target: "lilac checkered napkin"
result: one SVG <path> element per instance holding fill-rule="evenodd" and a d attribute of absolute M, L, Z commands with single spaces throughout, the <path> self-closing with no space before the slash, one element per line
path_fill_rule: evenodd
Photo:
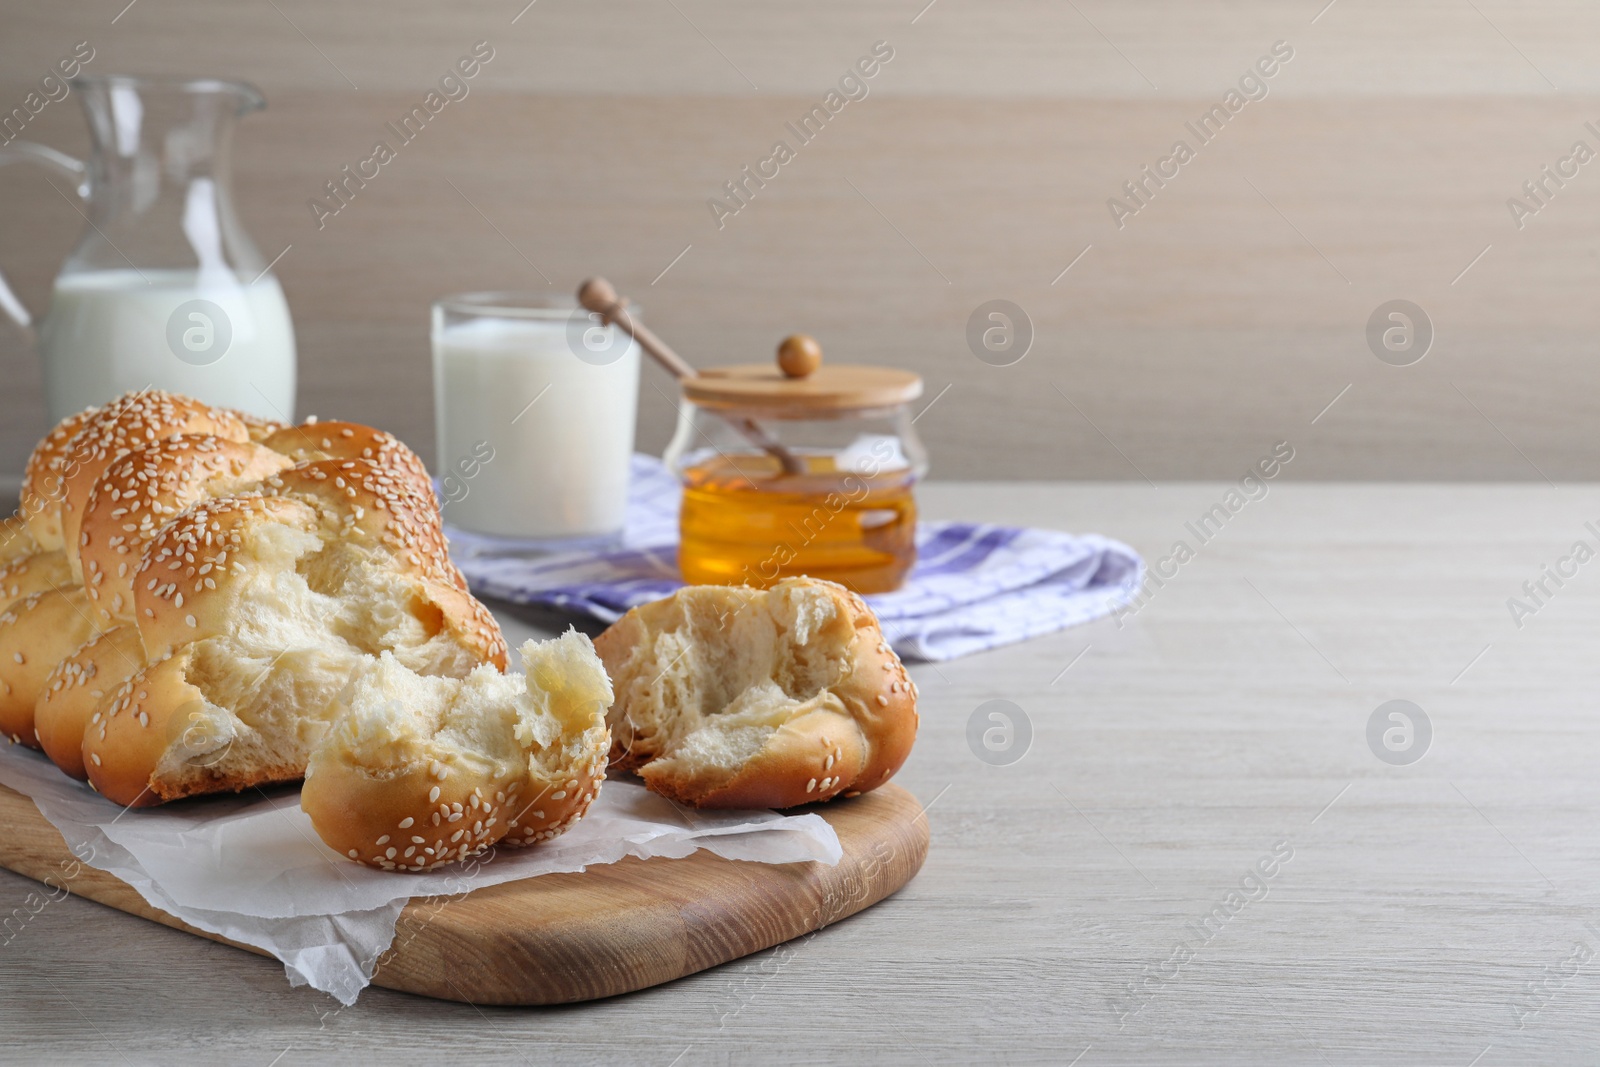
<path fill-rule="evenodd" d="M 1143 563 L 1131 547 L 1105 537 L 967 522 L 920 522 L 917 531 L 918 560 L 901 590 L 866 596 L 897 653 L 908 659 L 943 661 L 1055 631 L 1109 614 L 1131 601 L 1142 577 Z M 634 606 L 668 595 L 683 585 L 676 563 L 680 488 L 676 478 L 653 456 L 634 456 L 626 530 L 621 547 L 600 553 L 574 553 L 530 559 L 488 555 L 483 541 L 466 532 L 448 529 L 454 558 L 477 595 L 571 611 L 609 624 Z"/>

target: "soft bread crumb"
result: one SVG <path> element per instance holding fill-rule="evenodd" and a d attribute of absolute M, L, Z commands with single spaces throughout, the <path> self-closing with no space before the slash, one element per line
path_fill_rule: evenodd
<path fill-rule="evenodd" d="M 518 703 L 517 740 L 522 743 L 546 747 L 555 744 L 562 731 L 590 727 L 597 699 L 603 708 L 609 707 L 613 697 L 611 681 L 587 637 L 570 628 L 562 637 L 545 642 L 528 641 L 519 649 L 527 681 Z"/>
<path fill-rule="evenodd" d="M 335 698 L 382 656 L 398 671 L 460 677 L 476 670 L 498 675 L 493 667 L 477 664 L 471 653 L 441 633 L 431 632 L 416 612 L 413 589 L 384 565 L 383 556 L 366 545 L 325 540 L 312 531 L 276 522 L 254 526 L 243 541 L 234 580 L 237 591 L 231 633 L 194 642 L 188 648 L 184 680 L 198 691 L 181 710 L 171 749 L 164 753 L 155 773 L 164 793 L 175 795 L 209 791 L 211 782 L 250 775 L 255 768 L 289 768 L 287 777 L 294 777 L 344 708 Z M 414 676 L 413 696 L 425 690 L 424 679 Z"/>
<path fill-rule="evenodd" d="M 558 759 L 573 730 L 579 733 L 595 725 L 595 713 L 611 704 L 611 684 L 588 638 L 571 629 L 564 636 L 544 642 L 528 641 L 520 649 L 525 674 L 502 674 L 490 665 L 480 665 L 464 679 L 422 676 L 409 669 L 390 651 L 363 662 L 340 698 L 344 709 L 333 731 L 318 751 L 334 750 L 353 765 L 380 778 L 391 776 L 408 761 L 449 757 L 523 765 L 552 753 Z"/>

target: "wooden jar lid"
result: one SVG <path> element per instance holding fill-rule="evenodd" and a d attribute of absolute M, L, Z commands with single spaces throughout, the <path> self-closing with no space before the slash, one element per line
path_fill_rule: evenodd
<path fill-rule="evenodd" d="M 797 341 L 804 342 L 815 355 L 809 362 L 809 373 L 792 377 L 791 373 L 808 369 L 806 361 L 788 362 L 789 374 L 777 364 L 744 364 L 708 369 L 682 381 L 684 397 L 702 406 L 762 410 L 799 416 L 899 406 L 922 395 L 923 381 L 917 374 L 894 368 L 869 365 L 820 365 L 820 351 L 812 340 L 796 336 L 780 345 L 780 359 L 786 348 L 793 350 Z"/>

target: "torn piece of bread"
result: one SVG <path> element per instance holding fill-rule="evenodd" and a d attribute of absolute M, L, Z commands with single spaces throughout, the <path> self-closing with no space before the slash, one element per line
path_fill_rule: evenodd
<path fill-rule="evenodd" d="M 604 717 L 613 690 L 589 639 L 571 630 L 561 638 L 522 646 L 524 675 L 506 675 L 483 665 L 462 680 L 414 674 L 389 652 L 360 666 L 343 697 L 337 723 L 312 754 L 300 802 L 325 843 L 348 858 L 379 869 L 418 871 L 457 861 L 497 844 L 520 846 L 555 837 L 574 825 L 590 806 L 604 777 L 610 737 Z"/>
<path fill-rule="evenodd" d="M 765 591 L 744 587 L 694 586 L 632 610 L 594 641 L 617 693 L 608 715 L 613 734 L 612 764 L 635 771 L 654 792 L 696 807 L 785 807 L 868 791 L 886 782 L 907 759 L 917 730 L 916 690 L 862 598 L 836 584 L 801 577 L 786 579 Z"/>

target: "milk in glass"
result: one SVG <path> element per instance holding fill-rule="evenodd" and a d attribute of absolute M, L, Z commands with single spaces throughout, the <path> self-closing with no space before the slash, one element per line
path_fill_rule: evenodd
<path fill-rule="evenodd" d="M 446 523 L 463 530 L 531 543 L 613 538 L 623 527 L 637 406 L 640 349 L 622 333 L 575 315 L 570 307 L 496 307 L 492 296 L 511 306 L 504 293 L 442 301 L 435 309 L 434 360 L 438 445 L 437 462 Z"/>

